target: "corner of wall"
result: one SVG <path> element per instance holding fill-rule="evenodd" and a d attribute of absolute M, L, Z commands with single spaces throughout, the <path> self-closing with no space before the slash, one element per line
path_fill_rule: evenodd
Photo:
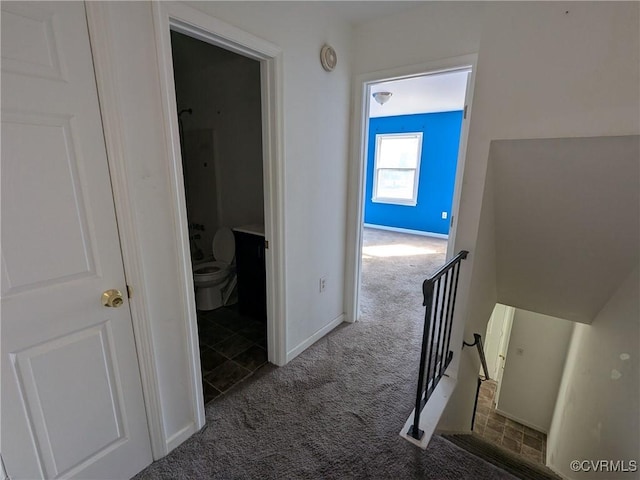
<path fill-rule="evenodd" d="M 470 250 L 470 259 L 472 263 L 464 273 L 460 306 L 463 311 L 460 318 L 464 319 L 452 333 L 452 344 L 461 346 L 464 339 L 470 340 L 476 332 L 484 336 L 493 310 L 497 301 L 495 251 L 495 235 L 493 205 L 493 185 L 491 171 L 488 167 L 486 178 L 476 241 L 471 243 L 458 237 L 456 244 L 465 241 L 465 245 L 475 245 L 475 249 Z M 442 430 L 461 431 L 470 431 L 476 392 L 478 372 L 480 367 L 480 361 L 475 350 L 465 349 L 454 355 L 454 371 L 458 382 L 455 390 L 445 411 L 438 428 Z M 455 358 L 459 359 L 455 365 Z"/>
<path fill-rule="evenodd" d="M 576 366 L 578 349 L 581 342 L 581 337 L 584 331 L 589 326 L 575 322 L 566 358 L 561 381 L 550 427 L 547 437 L 547 462 L 549 466 L 555 469 L 558 465 L 555 465 L 556 457 L 555 453 L 558 449 L 560 440 L 560 433 L 562 430 L 566 404 L 567 404 L 570 384 L 570 380 L 575 370 Z"/>
<path fill-rule="evenodd" d="M 548 439 L 547 455 L 549 467 L 561 475 L 571 479 L 579 475 L 571 470 L 570 465 L 573 460 L 594 460 L 605 459 L 622 462 L 628 467 L 631 460 L 636 460 L 640 445 L 640 421 L 634 413 L 640 409 L 640 378 L 639 333 L 640 301 L 638 297 L 640 286 L 638 266 L 613 294 L 591 325 L 575 324 Z"/>

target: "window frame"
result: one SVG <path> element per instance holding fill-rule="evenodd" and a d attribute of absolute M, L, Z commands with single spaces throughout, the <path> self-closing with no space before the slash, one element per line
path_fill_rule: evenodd
<path fill-rule="evenodd" d="M 388 133 L 376 134 L 375 141 L 373 181 L 372 190 L 372 197 L 371 202 L 376 203 L 389 204 L 405 206 L 417 206 L 417 199 L 419 183 L 419 178 L 422 156 L 423 136 L 423 132 L 418 131 L 414 132 Z M 417 159 L 416 168 L 378 168 L 381 143 L 386 138 L 404 138 L 418 138 Z M 378 187 L 378 174 L 381 169 L 390 170 L 400 170 L 407 171 L 411 170 L 415 171 L 414 182 L 412 196 L 410 199 L 405 199 L 389 197 L 381 197 L 377 195 Z"/>

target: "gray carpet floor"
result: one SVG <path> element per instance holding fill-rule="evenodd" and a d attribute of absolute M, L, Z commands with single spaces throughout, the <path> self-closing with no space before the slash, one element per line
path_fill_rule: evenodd
<path fill-rule="evenodd" d="M 447 241 L 366 229 L 364 247 L 361 322 L 341 325 L 284 367 L 265 366 L 249 379 L 207 405 L 205 427 L 166 457 L 152 464 L 135 478 L 142 479 L 398 479 L 515 479 L 512 475 L 463 450 L 440 436 L 435 436 L 425 452 L 400 437 L 398 433 L 411 411 L 414 400 L 423 314 L 421 284 L 424 278 L 443 264 Z"/>

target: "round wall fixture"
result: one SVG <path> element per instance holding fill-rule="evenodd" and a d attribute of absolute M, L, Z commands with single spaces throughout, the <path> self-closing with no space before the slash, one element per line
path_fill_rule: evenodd
<path fill-rule="evenodd" d="M 337 61 L 337 55 L 335 51 L 332 47 L 328 45 L 324 45 L 321 50 L 320 54 L 320 58 L 322 66 L 326 71 L 330 72 L 335 68 Z"/>

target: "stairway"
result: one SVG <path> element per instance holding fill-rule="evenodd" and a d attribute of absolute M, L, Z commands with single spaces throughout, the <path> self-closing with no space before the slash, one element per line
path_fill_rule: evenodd
<path fill-rule="evenodd" d="M 533 463 L 522 457 L 510 451 L 489 442 L 474 434 L 458 434 L 454 435 L 443 435 L 441 436 L 459 447 L 480 458 L 514 475 L 523 480 L 561 480 L 561 478 L 550 470 L 542 465 Z"/>

